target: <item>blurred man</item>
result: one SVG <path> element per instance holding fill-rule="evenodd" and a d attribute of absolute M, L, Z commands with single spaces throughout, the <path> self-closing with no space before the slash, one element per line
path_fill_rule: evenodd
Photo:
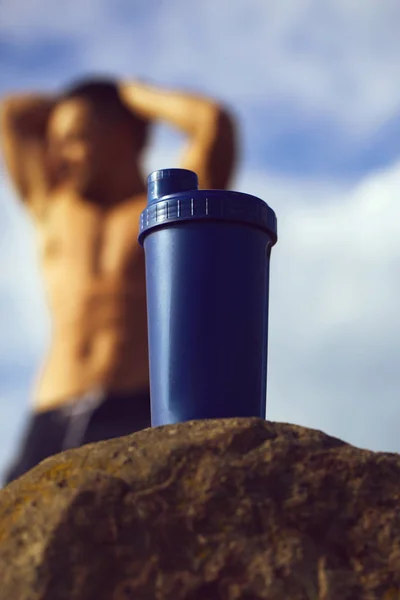
<path fill-rule="evenodd" d="M 55 98 L 36 95 L 9 97 L 2 103 L 1 122 L 3 154 L 10 176 L 34 221 L 37 231 L 40 259 L 53 325 L 51 347 L 38 382 L 33 409 L 17 458 L 6 476 L 6 483 L 16 478 L 45 458 L 66 449 L 87 443 L 128 434 L 150 426 L 149 371 L 148 361 L 144 253 L 137 240 L 139 217 L 146 204 L 145 181 L 140 169 L 141 154 L 146 144 L 149 126 L 153 121 L 162 120 L 184 131 L 188 137 L 188 146 L 180 167 L 196 171 L 202 188 L 225 188 L 232 171 L 235 153 L 234 127 L 226 110 L 210 99 L 173 91 L 166 91 L 137 83 L 116 83 L 99 80 L 87 80 Z"/>

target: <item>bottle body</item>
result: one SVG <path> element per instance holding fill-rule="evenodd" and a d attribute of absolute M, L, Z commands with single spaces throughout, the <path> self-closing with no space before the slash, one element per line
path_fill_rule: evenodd
<path fill-rule="evenodd" d="M 197 419 L 253 416 L 265 418 L 266 398 L 268 330 L 269 265 L 270 251 L 274 241 L 267 231 L 246 223 L 217 220 L 171 222 L 148 232 L 144 239 L 146 267 L 152 426 Z"/>

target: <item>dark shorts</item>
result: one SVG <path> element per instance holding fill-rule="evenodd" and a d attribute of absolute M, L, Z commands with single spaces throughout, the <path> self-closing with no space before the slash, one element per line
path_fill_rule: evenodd
<path fill-rule="evenodd" d="M 22 439 L 21 449 L 15 461 L 2 480 L 4 485 L 20 476 L 48 457 L 68 449 L 81 446 L 89 443 L 127 435 L 151 426 L 150 407 L 150 395 L 147 391 L 125 395 L 94 393 L 87 394 L 77 402 L 75 401 L 54 410 L 44 412 L 32 413 Z"/>

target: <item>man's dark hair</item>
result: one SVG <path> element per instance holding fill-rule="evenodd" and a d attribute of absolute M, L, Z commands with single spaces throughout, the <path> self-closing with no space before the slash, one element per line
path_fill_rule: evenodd
<path fill-rule="evenodd" d="M 142 149 L 147 143 L 149 122 L 134 114 L 134 112 L 130 111 L 121 99 L 117 85 L 112 80 L 104 79 L 84 79 L 68 87 L 60 96 L 60 101 L 76 98 L 81 98 L 93 104 L 98 114 L 106 116 L 112 120 L 124 120 L 131 125 L 139 148 Z"/>

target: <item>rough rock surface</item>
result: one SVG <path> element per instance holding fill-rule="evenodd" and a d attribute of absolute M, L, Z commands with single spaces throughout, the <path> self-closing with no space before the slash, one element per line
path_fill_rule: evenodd
<path fill-rule="evenodd" d="M 397 600 L 400 596 L 400 456 L 357 449 L 317 431 L 254 419 L 234 419 L 189 423 L 147 430 L 122 438 L 90 445 L 52 457 L 0 492 L 0 600 L 126 600 L 130 599 L 213 600 Z"/>

